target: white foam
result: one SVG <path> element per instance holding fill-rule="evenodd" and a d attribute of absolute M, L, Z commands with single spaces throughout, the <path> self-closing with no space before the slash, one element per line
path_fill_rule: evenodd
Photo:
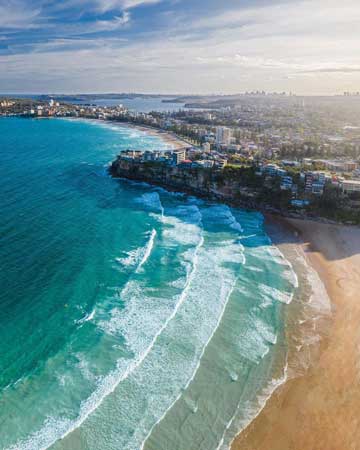
<path fill-rule="evenodd" d="M 260 413 L 266 405 L 268 401 L 279 386 L 283 385 L 288 380 L 288 364 L 286 363 L 283 374 L 280 378 L 271 380 L 268 384 L 257 397 L 255 402 L 249 402 L 246 406 L 240 402 L 232 418 L 228 423 L 218 446 L 216 450 L 229 450 L 237 435 L 249 425 Z M 315 309 L 320 316 L 325 315 L 327 316 L 331 314 L 331 303 L 325 288 L 318 274 L 307 262 L 304 256 L 298 253 L 298 257 L 300 261 L 307 269 L 307 278 L 310 283 L 312 289 L 312 293 L 310 299 L 310 303 Z M 319 335 L 307 336 L 307 341 L 302 343 L 309 345 L 316 344 L 320 339 Z M 242 409 L 244 418 L 239 420 L 237 415 Z M 303 345 L 296 346 L 299 352 Z M 300 323 L 305 321 L 299 321 Z"/>
<path fill-rule="evenodd" d="M 25 440 L 18 442 L 8 450 L 45 450 L 58 440 L 63 438 L 76 429 L 94 412 L 107 396 L 113 392 L 115 388 L 140 366 L 151 351 L 159 337 L 169 325 L 186 299 L 198 264 L 198 254 L 204 243 L 204 239 L 198 227 L 198 241 L 193 253 L 192 270 L 188 273 L 184 287 L 181 293 L 176 299 L 171 311 L 163 310 L 149 316 L 144 309 L 148 303 L 144 301 L 144 291 L 138 283 L 130 280 L 122 291 L 121 296 L 126 303 L 125 311 L 114 308 L 110 322 L 99 322 L 106 333 L 116 334 L 120 332 L 126 339 L 129 350 L 133 352 L 135 356 L 133 360 L 123 359 L 118 360 L 116 368 L 100 379 L 94 392 L 85 400 L 81 404 L 78 416 L 75 420 L 48 418 L 41 429 L 35 432 Z M 155 305 L 161 305 L 161 301 L 152 302 L 151 311 L 154 312 Z M 155 196 L 144 198 L 153 200 Z M 163 316 L 166 311 L 167 317 Z"/>
<path fill-rule="evenodd" d="M 284 262 L 284 264 L 288 266 L 288 270 L 284 271 L 283 274 L 283 278 L 288 280 L 295 288 L 299 288 L 299 282 L 297 274 L 294 269 L 292 264 L 291 263 L 284 255 L 278 247 L 271 246 L 275 254 L 277 253 Z"/>
<path fill-rule="evenodd" d="M 180 219 L 174 216 L 174 217 L 167 216 L 163 218 L 163 223 L 168 226 L 162 230 L 162 234 L 163 238 L 167 241 L 167 245 L 172 246 L 177 246 L 178 244 L 185 245 L 196 245 L 197 240 L 198 242 L 199 229 L 198 225 L 184 222 Z"/>
<path fill-rule="evenodd" d="M 92 313 L 87 314 L 81 319 L 77 321 L 78 324 L 82 324 L 86 322 L 90 321 L 94 318 L 95 314 L 95 309 L 94 309 L 90 312 Z"/>
<path fill-rule="evenodd" d="M 307 280 L 311 287 L 311 294 L 310 298 L 309 303 L 313 309 L 317 310 L 319 315 L 331 315 L 331 302 L 325 286 L 316 270 L 308 263 L 304 255 L 297 250 L 298 260 L 306 269 Z"/>
<path fill-rule="evenodd" d="M 235 286 L 238 277 L 231 271 L 222 267 L 224 263 L 230 261 L 235 254 L 234 247 L 226 245 L 229 244 L 225 241 L 223 246 L 210 247 L 207 251 L 202 247 L 199 265 L 199 270 L 203 276 L 196 278 L 199 280 L 202 294 L 213 291 L 212 286 L 220 281 L 220 293 L 219 297 L 215 296 L 216 304 L 220 305 L 220 310 L 216 311 L 216 305 L 206 299 L 205 295 L 201 295 L 194 286 L 190 294 L 193 298 L 193 301 L 201 316 L 204 328 L 210 325 L 206 323 L 214 312 L 216 312 L 216 317 L 209 333 L 196 358 L 196 362 L 189 377 L 187 382 L 181 390 L 158 419 L 151 427 L 141 445 L 140 450 L 143 450 L 146 442 L 154 429 L 164 418 L 168 412 L 179 399 L 182 395 L 182 392 L 186 390 L 194 379 L 197 372 L 200 366 L 202 358 L 214 335 L 219 327 L 229 300 Z M 194 334 L 201 333 L 201 323 L 193 331 Z M 243 249 L 241 245 L 237 245 L 237 252 L 242 253 Z M 243 261 L 243 258 L 235 258 L 239 261 Z M 191 339 L 195 346 L 196 339 Z M 192 412 L 197 412 L 197 406 Z M 197 340 L 201 337 L 197 336 Z"/>
<path fill-rule="evenodd" d="M 116 261 L 125 267 L 133 267 L 137 266 L 136 271 L 138 272 L 148 260 L 152 252 L 154 245 L 157 232 L 154 228 L 149 234 L 149 238 L 145 245 L 145 246 L 127 252 L 127 256 L 120 258 L 116 258 Z"/>
<path fill-rule="evenodd" d="M 281 303 L 290 304 L 293 298 L 294 294 L 293 292 L 290 293 L 282 291 L 273 287 L 263 284 L 259 284 L 259 289 L 261 292 L 262 296 L 281 302 Z"/>
<path fill-rule="evenodd" d="M 131 266 L 133 266 L 137 264 L 140 257 L 139 255 L 140 255 L 143 249 L 144 248 L 140 247 L 139 248 L 132 250 L 128 252 L 126 257 L 120 257 L 116 258 L 116 261 L 120 264 L 126 267 Z"/>
<path fill-rule="evenodd" d="M 264 271 L 263 269 L 253 266 L 247 266 L 247 269 L 251 271 L 259 273 L 263 273 Z"/>
<path fill-rule="evenodd" d="M 151 254 L 152 250 L 154 246 L 155 236 L 156 238 L 157 233 L 155 229 L 153 229 L 150 235 L 149 241 L 145 247 L 142 258 L 138 266 L 137 271 L 139 271 L 147 261 L 149 258 Z"/>
<path fill-rule="evenodd" d="M 144 395 L 148 395 L 148 388 L 153 394 L 146 398 L 147 409 L 143 411 L 133 411 L 129 420 L 134 421 L 135 433 L 131 438 L 122 437 L 129 440 L 125 444 L 118 440 L 117 445 L 123 449 L 131 449 L 138 448 L 153 427 L 157 424 L 192 381 L 200 365 L 201 359 L 220 323 L 228 301 L 235 285 L 236 277 L 234 270 L 228 267 L 228 263 L 243 260 L 240 256 L 243 250 L 241 245 L 226 241 L 204 248 L 202 239 L 195 249 L 187 249 L 183 257 L 187 266 L 189 259 L 193 261 L 192 267 L 185 281 L 186 283 L 179 299 L 181 303 L 171 322 L 166 321 L 164 331 L 175 340 L 181 330 L 181 338 L 186 337 L 195 351 L 191 361 L 186 361 L 186 367 L 171 366 L 171 362 L 166 359 L 173 356 L 171 349 L 159 343 L 155 346 L 157 338 L 142 361 L 134 367 L 131 362 L 132 369 L 127 376 L 132 376 L 132 388 L 138 389 L 136 396 L 146 387 Z M 142 331 L 143 327 L 147 327 L 146 323 L 137 321 L 144 310 L 135 316 L 127 310 L 122 310 L 122 316 L 130 316 L 135 320 L 125 334 L 127 342 L 131 343 L 130 349 L 134 350 L 139 343 L 143 345 Z M 178 391 L 174 393 L 175 384 L 170 388 L 174 397 L 170 398 L 161 391 L 153 390 L 163 386 L 159 379 L 162 373 L 165 381 L 168 377 L 171 368 L 170 379 L 174 378 L 173 373 L 179 374 L 184 381 L 182 386 L 177 386 Z M 140 286 L 137 294 L 133 283 L 123 295 L 127 308 L 132 308 L 128 300 L 135 301 L 134 312 L 138 311 L 139 304 L 148 302 L 149 298 L 144 299 L 144 292 Z M 115 332 L 118 327 L 123 328 L 124 324 L 120 325 L 121 317 L 116 317 Z M 153 423 L 149 424 L 155 413 L 159 413 L 160 418 Z M 158 359 L 163 369 L 160 374 L 158 370 Z M 141 418 L 133 417 L 136 412 L 141 414 Z M 156 371 L 153 377 L 149 376 L 150 371 Z M 195 404 L 192 412 L 196 412 L 197 407 Z M 189 313 L 193 316 L 189 322 Z M 176 335 L 170 334 L 176 330 Z M 122 409 L 128 406 L 122 404 Z M 184 332 L 184 324 L 187 328 Z M 159 394 L 154 396 L 155 391 Z M 145 416 L 147 421 L 145 425 Z"/>
<path fill-rule="evenodd" d="M 81 404 L 79 417 L 73 421 L 65 419 L 49 419 L 45 422 L 44 427 L 18 446 L 12 447 L 12 450 L 44 449 L 80 426 L 115 388 L 144 364 L 162 333 L 168 329 L 169 325 L 178 314 L 181 307 L 191 301 L 203 308 L 198 312 L 204 324 L 199 322 L 199 327 L 194 327 L 194 333 L 202 333 L 201 326 L 208 327 L 205 342 L 202 334 L 198 336 L 201 344 L 196 354 L 196 362 L 186 383 L 182 389 L 186 389 L 194 378 L 204 352 L 220 323 L 230 296 L 234 289 L 235 281 L 233 272 L 221 264 L 245 263 L 242 246 L 231 240 L 220 242 L 205 249 L 204 240 L 198 222 L 198 210 L 183 209 L 184 214 L 190 213 L 190 223 L 185 223 L 177 217 L 163 217 L 164 225 L 163 236 L 165 240 L 186 245 L 195 245 L 194 249 L 187 250 L 183 255 L 185 263 L 193 263 L 188 268 L 187 277 L 178 281 L 183 283 L 183 290 L 179 297 L 175 299 L 176 304 L 165 303 L 173 310 L 153 310 L 153 315 L 146 314 L 145 306 L 149 303 L 151 309 L 159 303 L 159 299 L 154 303 L 150 297 L 143 298 L 149 293 L 137 282 L 130 280 L 120 295 L 126 306 L 125 311 L 113 310 L 113 320 L 103 324 L 105 330 L 112 334 L 120 333 L 125 336 L 129 348 L 136 356 L 129 364 L 129 360 L 120 360 L 115 370 L 101 379 L 95 392 Z M 156 234 L 151 235 L 147 244 L 142 259 L 137 253 L 137 260 L 141 268 L 146 262 L 152 251 Z M 268 342 L 272 343 L 271 329 L 262 329 L 262 323 L 256 325 L 259 337 Z M 216 299 L 216 303 L 210 301 L 207 294 L 215 283 L 221 283 L 220 294 Z M 159 423 L 182 393 L 180 393 L 167 406 L 165 411 L 151 428 L 142 444 L 142 448 L 155 425 Z M 195 280 L 202 291 L 193 291 Z M 149 342 L 149 336 L 155 329 L 156 333 Z M 198 406 L 194 405 L 194 413 Z M 150 207 L 154 209 L 154 202 Z M 212 320 L 211 325 L 206 322 Z M 177 212 L 182 213 L 180 208 Z"/>
<path fill-rule="evenodd" d="M 253 322 L 255 319 L 246 315 L 243 319 L 242 323 L 240 322 L 239 330 L 237 331 L 238 337 L 236 343 L 239 354 L 245 359 L 258 365 L 269 352 L 271 343 L 270 338 L 276 339 L 276 337 L 270 335 L 271 330 L 266 330 L 266 324 L 264 323 L 258 324 L 258 329 Z M 267 336 L 266 332 L 270 333 Z"/>
<path fill-rule="evenodd" d="M 258 317 L 253 317 L 252 320 L 253 325 L 258 333 L 261 335 L 264 340 L 273 345 L 275 345 L 277 341 L 277 336 L 273 328 Z"/>
<path fill-rule="evenodd" d="M 229 450 L 239 432 L 245 429 L 260 413 L 278 387 L 285 383 L 288 378 L 288 364 L 286 363 L 283 374 L 280 378 L 271 380 L 258 396 L 255 402 L 248 402 L 247 407 L 247 412 L 244 405 L 240 402 L 232 418 L 228 423 L 218 446 L 216 450 Z M 307 262 L 305 256 L 298 251 L 298 261 L 307 268 L 307 278 L 311 286 L 312 292 L 310 299 L 310 304 L 315 310 L 317 317 L 327 316 L 331 314 L 331 303 L 325 287 L 318 274 Z M 291 269 L 285 272 L 284 278 L 292 280 L 294 288 L 298 287 L 298 277 L 289 261 L 287 261 L 279 249 L 274 250 L 275 257 L 279 257 L 283 260 L 283 264 Z M 304 343 L 310 345 L 318 342 L 320 338 L 317 334 L 312 336 L 307 336 L 307 341 L 296 347 L 300 351 Z M 273 297 L 273 295 L 278 296 L 280 292 L 265 287 L 265 291 Z M 245 412 L 243 419 L 239 420 L 238 415 L 240 409 Z M 283 299 L 287 304 L 290 296 L 285 296 Z M 306 322 L 303 320 L 299 320 L 300 324 Z M 293 271 L 296 278 L 294 282 Z M 291 277 L 288 273 L 291 272 Z"/>

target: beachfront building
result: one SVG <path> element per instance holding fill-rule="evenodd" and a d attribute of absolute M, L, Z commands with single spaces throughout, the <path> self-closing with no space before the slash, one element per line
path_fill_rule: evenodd
<path fill-rule="evenodd" d="M 181 162 L 186 160 L 186 150 L 184 149 L 180 150 L 177 150 L 173 152 L 172 153 L 172 161 L 174 165 L 179 165 Z"/>
<path fill-rule="evenodd" d="M 161 152 L 157 151 L 150 151 L 148 150 L 144 152 L 143 156 L 143 160 L 149 162 L 150 162 L 154 161 L 159 160 L 162 155 Z"/>
<path fill-rule="evenodd" d="M 342 186 L 342 189 L 344 193 L 349 193 L 360 192 L 360 181 L 356 180 L 345 180 L 341 182 Z"/>

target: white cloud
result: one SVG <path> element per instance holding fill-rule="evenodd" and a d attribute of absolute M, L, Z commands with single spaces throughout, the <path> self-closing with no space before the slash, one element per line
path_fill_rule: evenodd
<path fill-rule="evenodd" d="M 138 6 L 153 5 L 160 3 L 165 0 L 63 0 L 54 5 L 54 9 L 58 11 L 70 10 L 73 8 L 77 8 L 87 12 L 96 12 L 102 14 L 111 11 L 123 11 L 138 7 Z"/>
<path fill-rule="evenodd" d="M 104 12 L 107 11 L 115 9 L 129 9 L 145 5 L 156 4 L 160 2 L 162 0 L 96 0 L 96 4 L 97 3 L 100 10 Z"/>
<path fill-rule="evenodd" d="M 86 27 L 86 29 L 82 32 L 87 34 L 96 32 L 105 31 L 113 31 L 122 28 L 130 23 L 131 17 L 129 12 L 125 11 L 121 16 L 117 16 L 110 20 L 99 20 L 93 23 Z"/>
<path fill-rule="evenodd" d="M 300 93 L 330 93 L 357 89 L 360 82 L 360 55 L 358 51 L 360 10 L 357 0 L 345 0 L 341 5 L 333 0 L 296 0 L 287 4 L 245 9 L 240 8 L 212 17 L 203 18 L 192 21 L 186 16 L 181 21 L 178 16 L 175 23 L 170 21 L 169 28 L 158 33 L 146 34 L 134 41 L 106 39 L 58 42 L 51 46 L 38 48 L 37 53 L 0 57 L 0 66 L 5 69 L 0 74 L 0 83 L 4 84 L 9 75 L 15 80 L 26 73 L 24 91 L 31 89 L 25 85 L 31 81 L 58 91 L 105 91 L 222 92 L 226 93 L 255 89 L 278 90 L 290 90 Z M 126 26 L 130 18 L 127 13 L 113 20 L 96 22 L 88 28 L 88 33 L 95 29 L 102 30 Z M 144 2 L 140 0 L 102 0 L 102 7 L 113 8 L 115 4 L 122 8 L 130 8 Z"/>
<path fill-rule="evenodd" d="M 155 4 L 162 2 L 164 0 L 66 0 L 56 5 L 56 8 L 61 10 L 68 9 L 75 7 L 80 7 L 87 11 L 95 11 L 99 13 L 105 13 L 109 11 L 122 11 L 134 8 L 141 6 Z"/>
<path fill-rule="evenodd" d="M 32 9 L 24 4 L 23 1 L 11 0 L 5 3 L 0 3 L 0 29 L 9 29 L 26 28 L 26 29 L 38 27 L 39 25 L 41 9 Z"/>

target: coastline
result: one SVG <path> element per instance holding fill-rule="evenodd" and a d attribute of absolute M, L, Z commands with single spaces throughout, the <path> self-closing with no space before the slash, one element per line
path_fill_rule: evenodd
<path fill-rule="evenodd" d="M 124 122 L 124 125 L 128 127 L 132 127 L 147 133 L 154 136 L 158 136 L 171 146 L 171 149 L 175 150 L 178 149 L 182 149 L 185 147 L 194 147 L 194 145 L 182 138 L 178 136 L 174 133 L 148 126 L 142 125 L 137 125 L 130 122 Z M 114 122 L 110 121 L 110 123 L 117 123 L 119 122 Z"/>
<path fill-rule="evenodd" d="M 95 118 L 79 117 L 59 117 L 60 119 L 73 120 L 83 120 L 92 122 L 108 124 L 117 126 L 122 127 L 133 128 L 146 133 L 150 135 L 159 137 L 169 145 L 169 150 L 173 150 L 182 149 L 186 147 L 194 147 L 194 144 L 179 136 L 172 132 L 157 128 L 149 126 L 136 124 L 131 122 L 123 122 L 112 120 L 104 120 Z M 36 117 L 33 119 L 40 120 L 45 120 L 43 119 L 52 120 L 57 119 L 57 117 Z M 9 117 L 7 116 L 0 116 L 0 117 Z M 13 117 L 19 117 L 17 116 L 10 116 Z"/>
<path fill-rule="evenodd" d="M 360 352 L 357 346 L 358 336 L 357 325 L 360 320 L 360 307 L 356 302 L 357 291 L 360 287 L 360 240 L 360 228 L 331 223 L 323 219 L 292 218 L 280 215 L 271 215 L 266 211 L 259 209 L 265 216 L 266 231 L 274 243 L 295 268 L 295 272 L 299 275 L 301 287 L 284 313 L 288 351 L 288 361 L 283 382 L 273 391 L 256 417 L 233 441 L 231 450 L 339 450 L 356 449 L 356 443 L 360 441 L 360 432 L 357 423 L 357 414 L 360 404 L 360 378 L 357 374 L 360 365 L 355 358 Z M 226 199 L 211 199 L 240 208 L 246 205 L 235 205 Z M 173 190 L 167 185 L 149 181 L 168 190 Z M 178 189 L 186 193 L 199 196 L 197 192 Z M 339 425 L 339 410 L 342 418 Z"/>
<path fill-rule="evenodd" d="M 314 275 L 319 276 L 331 302 L 331 313 L 321 298 L 314 297 L 309 303 L 304 295 L 294 299 L 286 313 L 287 335 L 289 350 L 287 381 L 276 390 L 257 417 L 233 441 L 232 450 L 335 450 L 356 449 L 360 440 L 360 431 L 357 417 L 360 404 L 360 379 L 358 375 L 360 351 L 358 347 L 360 311 L 360 305 L 357 299 L 360 286 L 360 228 L 326 224 L 305 220 L 266 216 L 266 226 L 269 235 L 291 263 L 298 264 L 298 259 L 304 258 Z"/>
<path fill-rule="evenodd" d="M 80 118 L 82 120 L 93 121 L 97 123 L 102 123 L 114 126 L 126 128 L 131 128 L 136 129 L 149 135 L 158 137 L 170 146 L 169 150 L 181 149 L 190 145 L 192 145 L 174 134 L 160 129 L 154 128 L 149 126 L 139 125 L 129 122 L 123 122 L 112 120 L 107 120 Z M 75 118 L 71 118 L 71 120 L 80 120 Z"/>
<path fill-rule="evenodd" d="M 299 237 L 300 230 L 304 225 L 303 221 L 297 225 L 294 223 L 290 223 L 291 221 L 279 218 L 272 218 L 268 217 L 266 223 L 266 227 L 271 227 L 271 221 L 274 229 L 267 229 L 268 233 L 273 239 L 274 244 L 277 245 L 286 256 L 287 259 L 291 260 L 291 258 L 288 254 L 288 251 L 297 251 L 298 249 L 304 251 L 305 255 L 307 252 L 307 248 L 305 243 L 301 244 L 301 240 Z M 309 236 L 314 233 L 313 226 L 314 228 L 314 223 L 312 222 L 307 224 L 309 229 L 306 233 L 309 233 Z M 293 371 L 293 375 L 299 377 L 299 367 L 294 368 L 290 367 L 289 373 Z M 298 309 L 296 318 L 299 318 L 301 314 L 303 308 Z M 296 301 L 289 306 L 289 308 L 297 307 Z M 286 229 L 286 234 L 282 232 L 284 230 L 280 230 L 280 226 L 284 226 Z M 278 441 L 273 449 L 279 450 Z M 314 236 L 312 238 L 308 237 L 306 242 L 310 242 L 310 241 Z M 268 449 L 268 440 L 264 448 Z M 296 443 L 301 442 L 301 439 L 299 438 Z M 292 349 L 295 353 L 295 344 Z M 325 332 L 325 327 L 320 328 Z M 322 235 L 321 229 L 319 232 L 320 236 Z M 303 238 L 305 238 L 305 232 L 303 232 Z M 351 245 L 349 248 L 351 249 L 355 245 Z M 281 236 L 277 236 L 277 233 L 281 234 Z M 315 263 L 311 265 L 315 268 Z M 351 232 L 355 229 L 350 228 Z M 262 448 L 257 446 L 253 448 Z M 346 249 L 347 253 L 350 249 Z M 357 261 L 354 265 L 358 265 Z M 295 317 L 295 313 L 291 317 Z M 327 446 L 326 448 L 328 449 L 331 447 Z M 291 447 L 283 447 L 283 449 Z M 335 448 L 339 450 L 339 446 Z M 300 423 L 297 423 L 298 428 Z M 313 248 L 312 250 L 314 253 L 315 251 Z M 341 449 L 346 447 L 342 446 Z M 358 239 L 355 236 L 354 239 Z M 326 244 L 326 248 L 329 246 Z M 288 310 L 288 307 L 284 309 Z M 320 263 L 319 267 L 322 265 Z M 302 307 L 306 305 L 301 305 Z M 314 346 L 317 348 L 319 346 Z M 271 400 L 269 400 L 270 405 Z M 318 447 L 316 445 L 316 450 Z M 296 359 L 293 360 L 296 362 Z"/>

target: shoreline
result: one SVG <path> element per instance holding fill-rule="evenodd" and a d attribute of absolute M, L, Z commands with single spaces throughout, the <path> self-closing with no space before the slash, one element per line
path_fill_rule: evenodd
<path fill-rule="evenodd" d="M 342 279 L 335 274 L 342 269 L 342 256 L 358 245 L 357 254 L 345 257 L 345 265 L 360 266 L 360 228 L 331 223 L 320 218 L 312 220 L 305 217 L 294 218 L 280 214 L 272 215 L 262 209 L 265 219 L 265 228 L 273 242 L 295 268 L 295 272 L 299 275 L 299 261 L 306 273 L 299 277 L 301 285 L 307 284 L 306 290 L 298 289 L 298 295 L 284 313 L 286 330 L 285 337 L 288 347 L 288 356 L 287 365 L 284 369 L 284 382 L 274 389 L 257 415 L 233 441 L 230 450 L 316 450 L 337 450 L 353 449 L 351 438 L 356 435 L 354 442 L 360 442 L 360 433 L 355 426 L 349 426 L 348 422 L 357 424 L 356 415 L 360 402 L 360 396 L 343 416 L 343 431 L 339 433 L 337 427 L 338 418 L 337 410 L 343 406 L 346 382 L 335 382 L 342 370 L 342 358 L 336 352 L 336 347 L 342 340 L 342 336 L 333 329 L 339 314 L 338 307 L 343 308 L 343 292 L 336 291 L 334 284 L 343 291 L 338 284 Z M 345 371 L 353 372 L 357 367 L 357 362 L 351 361 L 351 356 L 356 355 L 356 348 L 350 356 L 346 353 L 348 366 Z M 344 233 L 353 233 L 353 245 L 346 247 Z M 358 274 L 357 287 L 360 290 L 360 272 L 352 266 L 353 273 Z M 352 321 L 352 333 L 356 333 L 356 322 Z M 326 255 L 329 250 L 333 261 L 330 263 Z M 212 199 L 227 204 L 226 199 Z M 327 362 L 325 369 L 323 359 Z M 354 291 L 350 296 L 354 299 Z M 169 190 L 169 186 L 162 186 Z M 305 429 L 306 439 L 303 435 Z"/>
<path fill-rule="evenodd" d="M 182 138 L 171 132 L 153 127 L 142 125 L 135 124 L 131 122 L 123 122 L 112 120 L 104 120 L 95 118 L 79 117 L 35 117 L 31 119 L 38 120 L 45 120 L 43 119 L 52 120 L 60 119 L 67 120 L 76 120 L 113 125 L 120 127 L 133 128 L 148 134 L 148 135 L 155 136 L 160 138 L 171 147 L 169 150 L 183 149 L 183 148 L 191 146 L 193 147 L 194 145 Z M 20 116 L 10 116 L 13 117 L 22 117 Z M 0 116 L 1 117 L 9 117 L 7 116 Z"/>
<path fill-rule="evenodd" d="M 159 137 L 168 144 L 171 145 L 173 150 L 180 149 L 193 145 L 177 136 L 173 133 L 163 130 L 148 126 L 134 124 L 130 122 L 103 121 L 104 123 L 108 123 L 120 126 L 137 129 L 150 135 Z"/>
<path fill-rule="evenodd" d="M 360 380 L 358 373 L 360 351 L 357 344 L 360 333 L 357 329 L 360 318 L 360 305 L 356 300 L 360 286 L 360 228 L 318 223 L 313 221 L 266 216 L 266 226 L 268 234 L 290 262 L 295 264 L 298 257 L 304 259 L 314 274 L 319 277 L 330 301 L 331 313 L 319 298 L 315 298 L 310 301 L 296 297 L 286 313 L 287 332 L 286 337 L 289 345 L 288 372 L 287 381 L 276 389 L 256 418 L 235 438 L 231 450 L 356 450 L 360 441 L 360 431 L 357 425 L 357 417 L 360 404 Z M 296 254 L 289 255 L 291 247 Z M 284 233 L 280 240 L 279 233 Z"/>
<path fill-rule="evenodd" d="M 175 133 L 153 127 L 143 125 L 139 125 L 128 122 L 123 122 L 124 126 L 131 127 L 138 129 L 151 135 L 158 136 L 170 145 L 173 145 L 173 150 L 180 149 L 187 147 L 195 147 L 195 145 L 175 134 Z M 122 123 L 120 122 L 107 121 L 113 123 Z"/>
<path fill-rule="evenodd" d="M 121 128 L 132 128 L 140 131 L 145 133 L 149 135 L 158 137 L 171 147 L 167 150 L 173 150 L 182 149 L 192 144 L 189 143 L 173 133 L 160 129 L 148 126 L 135 124 L 131 122 L 124 122 L 112 120 L 105 120 L 93 118 L 79 117 L 60 117 L 60 119 L 73 120 L 82 120 L 97 123 L 111 125 Z"/>
<path fill-rule="evenodd" d="M 289 242 L 278 242 L 272 231 L 267 229 L 269 235 L 288 259 L 292 262 L 285 249 L 287 245 L 298 250 L 311 267 L 320 277 L 331 299 L 334 315 L 330 334 L 327 330 L 327 323 L 320 323 L 315 331 L 322 334 L 322 340 L 309 343 L 305 350 L 306 355 L 298 355 L 299 340 L 290 343 L 289 370 L 288 380 L 274 392 L 256 418 L 240 434 L 233 442 L 232 450 L 341 450 L 356 449 L 352 443 L 360 442 L 356 413 L 360 405 L 358 370 L 357 361 L 351 360 L 352 356 L 360 352 L 357 347 L 357 333 L 356 326 L 360 318 L 360 311 L 354 301 L 350 301 L 352 309 L 344 315 L 342 310 L 347 307 L 346 300 L 354 300 L 360 286 L 360 228 L 323 224 L 303 218 L 298 220 L 279 216 L 274 217 L 268 216 L 262 211 L 266 218 L 266 228 L 272 223 L 275 228 L 282 227 L 289 238 Z M 107 121 L 95 121 L 113 125 L 136 128 L 149 134 L 153 134 L 165 140 L 167 134 L 170 144 L 177 140 L 179 147 L 181 141 L 162 131 L 132 124 Z M 288 308 L 295 311 L 293 317 L 299 318 L 305 305 L 299 305 L 295 302 Z M 338 412 L 341 408 L 345 408 L 341 432 L 338 428 L 339 417 Z M 351 294 L 346 294 L 347 282 L 353 283 L 357 279 Z M 353 236 L 350 244 L 346 246 L 344 230 Z M 341 331 L 349 331 L 346 327 L 346 321 L 351 322 L 349 336 Z M 288 332 L 289 342 L 293 339 L 290 321 Z M 310 330 L 309 337 L 316 336 L 314 330 Z M 347 389 L 354 394 L 348 399 Z M 348 348 L 352 348 L 352 355 L 348 355 Z M 356 317 L 351 317 L 355 307 Z M 345 338 L 347 345 L 341 345 Z M 297 329 L 295 339 L 299 338 Z M 287 316 L 293 315 L 290 310 Z M 338 329 L 334 330 L 338 321 Z M 347 357 L 344 365 L 343 357 Z M 351 254 L 355 249 L 357 254 Z"/>

